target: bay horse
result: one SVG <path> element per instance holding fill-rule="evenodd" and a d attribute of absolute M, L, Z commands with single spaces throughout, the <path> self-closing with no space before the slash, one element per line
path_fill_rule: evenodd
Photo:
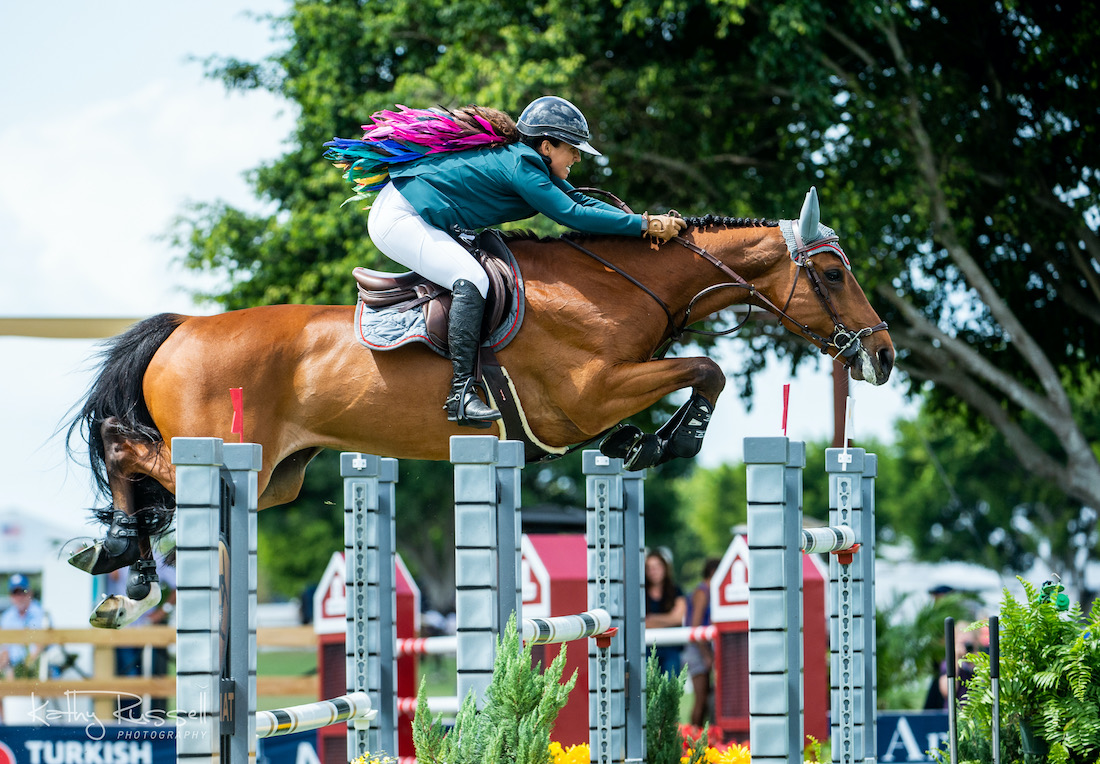
<path fill-rule="evenodd" d="M 687 325 L 738 303 L 757 305 L 849 368 L 852 378 L 880 385 L 888 380 L 896 356 L 889 334 L 864 295 L 832 230 L 819 226 L 816 190 L 810 190 L 799 221 L 693 218 L 679 239 L 657 246 L 642 239 L 612 236 L 510 241 L 524 281 L 526 315 L 517 336 L 496 354 L 512 381 L 533 436 L 551 449 L 589 441 L 679 389 L 692 388 L 692 399 L 654 436 L 627 427 L 605 440 L 604 453 L 625 457 L 634 469 L 698 453 L 711 411 L 726 383 L 722 369 L 707 357 L 655 358 L 655 351 Z M 353 306 L 273 305 L 198 317 L 163 314 L 138 323 L 106 344 L 99 374 L 69 432 L 83 431 L 97 482 L 111 504 L 99 514 L 110 526 L 106 538 L 74 554 L 71 563 L 95 574 L 133 564 L 131 596 L 144 602 L 154 596 L 140 586 L 151 563 L 149 535 L 161 532 L 174 507 L 171 438 L 178 436 L 232 437 L 228 390 L 243 387 L 247 441 L 261 443 L 263 460 L 258 482 L 260 509 L 290 502 L 298 495 L 309 462 L 325 447 L 410 459 L 447 460 L 450 436 L 467 431 L 448 421 L 441 407 L 451 380 L 450 362 L 420 344 L 386 352 L 369 351 L 353 339 Z M 129 601 L 122 616 L 110 616 L 96 625 L 120 626 L 143 610 Z"/>

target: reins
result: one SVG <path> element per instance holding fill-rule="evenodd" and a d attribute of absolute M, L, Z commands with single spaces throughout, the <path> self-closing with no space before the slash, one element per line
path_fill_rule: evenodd
<path fill-rule="evenodd" d="M 673 343 L 680 341 L 685 332 L 705 336 L 724 336 L 739 330 L 748 322 L 753 305 L 750 301 L 746 317 L 728 330 L 714 331 L 689 328 L 691 311 L 695 304 L 706 295 L 723 288 L 741 288 L 749 291 L 749 298 L 758 300 L 763 308 L 793 324 L 825 354 L 831 355 L 835 360 L 842 356 L 849 359 L 843 366 L 849 367 L 858 351 L 860 338 L 888 328 L 886 322 L 856 331 L 849 330 L 841 320 L 810 259 L 812 255 L 836 243 L 839 237 L 832 236 L 799 246 L 793 256 L 799 268 L 784 307 L 780 308 L 732 269 L 708 251 L 681 236 L 675 236 L 672 240 L 705 260 L 730 278 L 730 282 L 712 285 L 702 290 L 691 299 L 685 309 L 683 320 L 677 325 L 673 312 L 663 300 L 650 289 L 625 271 L 568 237 L 563 237 L 564 242 L 622 276 L 652 298 L 662 309 L 667 318 L 669 339 L 653 356 L 662 359 Z M 823 337 L 804 324 L 796 320 L 786 312 L 803 268 L 806 272 L 811 287 L 834 325 L 834 331 L 829 338 Z M 623 211 L 632 212 L 628 205 L 613 194 L 602 189 L 583 187 L 575 190 L 589 195 L 596 194 L 604 196 Z M 836 355 L 831 354 L 830 349 L 836 349 Z"/>

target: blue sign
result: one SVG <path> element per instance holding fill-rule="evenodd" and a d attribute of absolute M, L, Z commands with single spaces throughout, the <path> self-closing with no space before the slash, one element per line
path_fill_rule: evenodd
<path fill-rule="evenodd" d="M 877 761 L 898 764 L 936 761 L 928 752 L 946 747 L 949 731 L 947 710 L 902 712 L 892 711 L 879 711 L 877 727 Z"/>
<path fill-rule="evenodd" d="M 96 725 L 88 726 L 0 726 L 0 764 L 175 764 L 175 730 L 172 726 L 152 727 L 133 725 Z M 307 731 L 257 741 L 257 764 L 320 764 L 316 751 L 317 731 Z"/>

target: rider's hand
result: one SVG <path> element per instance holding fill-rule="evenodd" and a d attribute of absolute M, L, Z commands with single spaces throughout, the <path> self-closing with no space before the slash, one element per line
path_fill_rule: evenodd
<path fill-rule="evenodd" d="M 645 235 L 654 237 L 662 241 L 667 241 L 677 234 L 687 226 L 687 222 L 683 218 L 667 214 L 646 216 L 644 218 L 646 225 Z"/>

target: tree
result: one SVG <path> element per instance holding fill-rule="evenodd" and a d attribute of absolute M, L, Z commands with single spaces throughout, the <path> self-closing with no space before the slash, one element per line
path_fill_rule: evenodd
<path fill-rule="evenodd" d="M 1096 39 L 1096 9 L 1080 3 L 973 3 L 864 6 L 855 29 L 839 26 L 839 16 L 820 24 L 816 46 L 835 83 L 834 101 L 843 99 L 839 160 L 828 167 L 852 179 L 882 177 L 891 196 L 871 216 L 879 236 L 872 246 L 903 266 L 876 291 L 894 307 L 894 335 L 905 352 L 904 367 L 912 378 L 933 383 L 932 403 L 943 408 L 962 402 L 974 418 L 989 421 L 1022 466 L 1081 504 L 1100 506 L 1100 468 L 1084 420 L 1085 410 L 1069 391 L 1087 382 L 1098 353 L 1098 240 L 1088 218 L 1098 199 L 1093 170 L 1096 166 L 1097 61 L 1080 53 Z M 915 192 L 912 203 L 900 194 L 905 188 Z M 844 166 L 856 162 L 854 177 Z"/>
<path fill-rule="evenodd" d="M 1096 593 L 1085 590 L 1085 564 L 1099 540 L 1096 511 L 1072 500 L 1044 479 L 1021 469 L 1000 435 L 989 422 L 971 423 L 961 416 L 925 410 L 914 421 L 898 423 L 898 441 L 887 449 L 891 471 L 879 481 L 887 496 L 876 501 L 883 525 L 889 526 L 888 539 L 910 539 L 916 555 L 923 560 L 966 559 L 1003 573 L 1019 574 L 1028 571 L 1039 558 L 1087 603 Z M 1027 420 L 1020 423 L 1042 437 L 1041 428 Z M 1087 417 L 1088 431 L 1096 433 L 1096 414 Z"/>
<path fill-rule="evenodd" d="M 1064 500 L 1049 507 L 1100 506 L 1100 469 L 1086 415 L 1098 400 L 1092 372 L 1100 355 L 1100 242 L 1096 235 L 1097 99 L 1097 8 L 1078 1 L 1015 0 L 944 2 L 681 0 L 550 0 L 524 4 L 467 0 L 378 0 L 371 2 L 301 0 L 277 25 L 287 46 L 269 62 L 210 60 L 207 71 L 236 88 L 265 87 L 286 97 L 300 114 L 286 154 L 253 174 L 256 191 L 275 211 L 253 216 L 219 203 L 195 209 L 177 232 L 189 264 L 225 275 L 225 288 L 207 296 L 226 307 L 285 301 L 352 301 L 351 266 L 381 264 L 365 237 L 363 215 L 338 205 L 349 193 L 320 158 L 320 144 L 333 135 L 352 136 L 369 113 L 392 104 L 491 104 L 515 112 L 535 96 L 553 92 L 568 97 L 589 114 L 604 160 L 584 162 L 573 178 L 609 187 L 637 208 L 791 217 L 810 182 L 821 187 L 826 222 L 839 231 L 863 284 L 877 294 L 900 352 L 899 366 L 934 409 L 960 412 L 973 426 L 985 421 L 1002 436 L 998 444 Z M 751 349 L 776 344 L 771 330 L 763 324 L 748 332 Z M 780 346 L 797 360 L 808 345 Z M 752 371 L 763 356 L 755 354 L 742 371 Z"/>

